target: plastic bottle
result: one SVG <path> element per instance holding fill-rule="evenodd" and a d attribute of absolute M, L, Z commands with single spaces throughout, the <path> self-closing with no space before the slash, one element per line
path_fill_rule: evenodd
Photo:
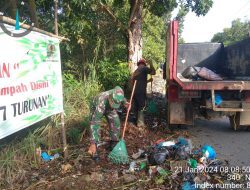
<path fill-rule="evenodd" d="M 130 172 L 134 172 L 135 170 L 136 163 L 137 162 L 133 161 L 130 163 L 129 170 Z"/>
<path fill-rule="evenodd" d="M 159 174 L 163 176 L 167 175 L 168 173 L 166 170 L 159 166 L 156 168 Z"/>
<path fill-rule="evenodd" d="M 188 162 L 191 168 L 197 168 L 197 161 L 194 159 L 189 159 Z"/>
<path fill-rule="evenodd" d="M 213 147 L 208 145 L 206 145 L 202 147 L 202 150 L 203 156 L 211 160 L 214 160 L 216 157 L 216 153 Z"/>
<path fill-rule="evenodd" d="M 146 162 L 141 162 L 140 165 L 140 170 L 142 170 L 146 168 Z"/>

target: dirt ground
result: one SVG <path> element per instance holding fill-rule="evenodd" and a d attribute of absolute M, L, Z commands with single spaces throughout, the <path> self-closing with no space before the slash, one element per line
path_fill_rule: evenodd
<path fill-rule="evenodd" d="M 100 146 L 99 149 L 101 158 L 99 162 L 94 161 L 87 153 L 88 145 L 89 145 L 88 134 L 86 133 L 81 144 L 69 148 L 70 156 L 66 161 L 61 157 L 48 162 L 41 161 L 40 169 L 34 169 L 30 168 L 26 172 L 25 176 L 19 178 L 14 186 L 14 189 L 25 189 L 30 190 L 37 189 L 44 190 L 42 189 L 57 190 L 68 189 L 72 190 L 77 189 L 149 189 L 155 187 L 159 189 L 168 189 L 165 183 L 156 184 L 156 178 L 149 178 L 149 166 L 142 170 L 128 173 L 129 165 L 116 165 L 109 161 L 107 157 L 109 153 L 107 149 L 107 145 Z M 166 120 L 164 116 L 166 111 L 163 99 L 159 99 L 156 94 L 154 102 L 157 104 L 157 113 L 153 114 L 147 114 L 146 117 L 147 128 L 139 128 L 131 123 L 129 123 L 125 137 L 126 145 L 129 157 L 140 149 L 144 149 L 144 150 L 153 145 L 160 139 L 164 139 L 165 141 L 175 139 L 180 136 L 187 138 L 189 133 L 185 132 L 181 134 L 177 131 L 174 132 L 169 130 L 166 125 Z M 102 129 L 101 135 L 104 142 L 109 140 L 109 138 L 107 126 L 103 126 Z M 123 120 L 126 113 L 123 113 Z"/>
<path fill-rule="evenodd" d="M 87 153 L 89 142 L 88 135 L 86 133 L 81 144 L 69 148 L 70 156 L 66 161 L 61 157 L 48 162 L 41 162 L 40 169 L 32 169 L 32 167 L 26 172 L 25 176 L 20 176 L 13 189 L 40 190 L 89 190 L 126 189 L 133 190 L 152 189 L 177 190 L 181 189 L 184 182 L 189 180 L 194 177 L 191 173 L 183 174 L 185 172 L 177 173 L 171 168 L 170 163 L 177 163 L 178 161 L 170 157 L 162 164 L 154 166 L 152 163 L 146 162 L 146 167 L 139 170 L 133 171 L 129 170 L 129 164 L 121 165 L 117 165 L 108 160 L 109 151 L 107 149 L 107 145 L 100 146 L 99 149 L 101 158 L 99 162 L 94 161 Z M 146 117 L 147 128 L 139 128 L 130 123 L 128 126 L 125 138 L 126 146 L 129 157 L 132 161 L 131 155 L 138 152 L 139 149 L 147 150 L 154 146 L 158 140 L 165 140 L 163 141 L 176 140 L 179 136 L 189 140 L 190 136 L 186 130 L 176 130 L 172 131 L 168 129 L 164 115 L 166 114 L 164 99 L 155 94 L 154 102 L 157 104 L 157 112 L 154 114 L 147 114 Z M 209 180 L 213 183 L 217 183 L 221 182 L 223 176 L 202 175 L 198 177 L 204 181 Z M 101 135 L 104 142 L 109 140 L 107 126 L 103 126 Z M 164 168 L 164 172 L 160 172 L 160 168 Z M 124 119 L 125 114 L 124 112 L 122 118 Z M 187 163 L 186 159 L 183 163 Z"/>

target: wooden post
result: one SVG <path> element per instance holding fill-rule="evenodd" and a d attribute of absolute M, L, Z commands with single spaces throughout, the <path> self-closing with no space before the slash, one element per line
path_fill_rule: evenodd
<path fill-rule="evenodd" d="M 64 110 L 61 114 L 61 130 L 62 136 L 63 146 L 64 158 L 67 159 L 68 155 L 67 141 L 66 136 L 65 124 L 64 115 Z M 54 0 L 54 10 L 55 10 L 54 15 L 55 21 L 54 19 L 55 35 L 59 36 L 58 35 L 58 0 Z"/>
<path fill-rule="evenodd" d="M 64 112 L 62 112 L 61 115 L 61 131 L 62 135 L 63 145 L 64 158 L 67 159 L 68 155 L 68 150 L 66 136 L 65 124 L 64 119 Z"/>
<path fill-rule="evenodd" d="M 54 0 L 54 8 L 55 12 L 54 15 L 55 21 L 54 19 L 54 24 L 55 30 L 54 28 L 55 32 L 55 35 L 59 36 L 58 35 L 58 0 Z"/>

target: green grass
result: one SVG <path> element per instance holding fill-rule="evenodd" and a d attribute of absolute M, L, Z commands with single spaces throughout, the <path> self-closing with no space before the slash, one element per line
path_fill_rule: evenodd
<path fill-rule="evenodd" d="M 36 155 L 36 150 L 42 142 L 44 144 L 50 149 L 54 149 L 61 148 L 61 133 L 60 126 L 61 128 L 60 114 L 51 117 L 34 130 L 30 130 L 29 134 L 20 140 L 13 140 L 0 146 L 0 189 L 7 188 L 15 189 L 15 182 L 20 176 L 25 175 L 25 171 L 29 170 L 32 168 L 39 168 L 38 158 Z M 63 77 L 64 93 L 64 103 L 65 117 L 66 131 L 68 142 L 69 143 L 75 144 L 80 142 L 81 134 L 84 129 L 88 128 L 89 102 L 96 94 L 100 92 L 101 86 L 95 79 L 87 79 L 85 82 L 76 80 L 72 75 L 66 73 Z"/>

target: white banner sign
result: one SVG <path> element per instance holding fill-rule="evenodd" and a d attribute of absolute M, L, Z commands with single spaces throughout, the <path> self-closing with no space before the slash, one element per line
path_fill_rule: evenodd
<path fill-rule="evenodd" d="M 59 43 L 58 39 L 36 32 L 32 32 L 25 36 L 21 37 L 12 37 L 8 35 L 0 28 L 0 139 L 29 126 L 47 117 L 63 111 L 62 79 L 61 76 L 61 65 Z M 14 27 L 5 25 L 10 30 L 14 30 Z"/>

